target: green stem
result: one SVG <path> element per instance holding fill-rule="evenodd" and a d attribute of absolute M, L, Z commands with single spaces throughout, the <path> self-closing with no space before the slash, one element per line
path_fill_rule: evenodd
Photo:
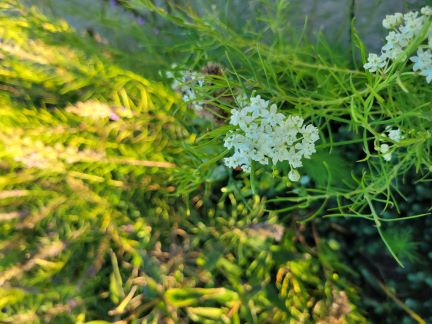
<path fill-rule="evenodd" d="M 370 199 L 367 195 L 365 195 L 365 199 L 367 202 L 369 206 L 376 225 L 377 230 L 380 236 L 387 248 L 390 253 L 397 262 L 403 269 L 405 267 L 404 266 L 393 250 L 389 243 L 387 241 L 381 229 L 381 224 L 379 220 L 379 218 L 372 203 Z"/>

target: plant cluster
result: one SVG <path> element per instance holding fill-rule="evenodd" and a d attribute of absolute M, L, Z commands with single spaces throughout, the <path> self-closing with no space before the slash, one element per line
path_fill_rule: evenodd
<path fill-rule="evenodd" d="M 431 18 L 429 6 L 412 13 L 389 15 L 382 24 L 391 30 L 382 56 L 369 56 L 352 23 L 352 56 L 337 50 L 320 37 L 314 45 L 293 33 L 288 24 L 291 10 L 288 0 L 251 1 L 246 10 L 243 1 L 226 1 L 225 6 L 193 1 L 93 1 L 57 1 L 41 11 L 28 1 L 6 0 L 0 4 L 0 310 L 0 321 L 8 323 L 168 322 L 282 323 L 360 323 L 385 319 L 424 322 L 430 318 L 425 299 L 419 292 L 432 276 L 414 265 L 416 250 L 428 251 L 428 242 L 412 243 L 414 237 L 429 236 L 429 202 L 432 167 L 431 96 L 428 69 Z M 56 10 L 73 21 L 85 21 L 85 28 L 73 28 L 66 22 L 50 15 Z M 402 222 L 423 226 L 404 233 Z M 376 291 L 393 301 L 383 303 Z M 414 60 L 414 71 L 426 77 L 425 81 L 410 70 Z"/>
<path fill-rule="evenodd" d="M 392 15 L 387 15 L 382 23 L 384 27 L 390 31 L 386 37 L 387 43 L 383 46 L 381 55 L 373 54 L 369 54 L 368 61 L 363 67 L 371 72 L 376 72 L 377 70 L 384 69 L 388 66 L 390 60 L 397 61 L 406 55 L 405 49 L 410 46 L 414 46 L 418 47 L 416 56 L 409 57 L 411 61 L 414 62 L 413 71 L 418 71 L 420 75 L 426 77 L 426 80 L 429 84 L 432 80 L 432 27 L 430 23 L 430 18 L 432 15 L 432 7 L 426 6 L 419 11 L 412 11 L 405 14 L 400 13 L 396 13 Z M 413 42 L 418 36 L 422 36 L 419 42 Z"/>
<path fill-rule="evenodd" d="M 270 161 L 275 165 L 280 161 L 288 161 L 291 169 L 288 175 L 289 179 L 293 181 L 298 181 L 300 176 L 296 168 L 302 167 L 302 158 L 310 158 L 312 154 L 316 152 L 314 143 L 319 139 L 318 129 L 312 125 L 303 125 L 304 121 L 300 116 L 286 116 L 277 112 L 276 104 L 270 105 L 268 101 L 263 100 L 260 96 L 251 97 L 249 103 L 241 103 L 245 100 L 239 99 L 241 108 L 231 110 L 230 125 L 238 126 L 238 130 L 229 132 L 224 140 L 224 146 L 229 149 L 234 148 L 234 155 L 224 160 L 225 164 L 229 167 L 234 168 L 239 167 L 246 172 L 251 172 L 251 163 L 255 161 L 266 166 Z"/>

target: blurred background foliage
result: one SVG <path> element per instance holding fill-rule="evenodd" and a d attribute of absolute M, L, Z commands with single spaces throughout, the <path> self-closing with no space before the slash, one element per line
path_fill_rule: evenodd
<path fill-rule="evenodd" d="M 277 43 L 280 51 L 287 47 L 286 36 L 299 41 L 298 29 L 284 18 L 295 8 L 287 1 L 253 1 L 245 8 L 243 1 L 196 2 L 155 2 L 143 0 L 117 1 L 28 1 L 4 0 L 0 5 L 0 323 L 81 323 L 92 322 L 173 323 L 202 322 L 299 323 L 426 322 L 432 319 L 427 289 L 432 285 L 432 257 L 428 243 L 432 235 L 429 218 L 418 219 L 407 228 L 386 227 L 386 238 L 407 267 L 400 269 L 383 249 L 379 236 L 369 222 L 351 219 L 302 221 L 320 206 L 281 212 L 268 211 L 265 199 L 251 193 L 249 179 L 219 166 L 195 174 L 190 166 L 200 165 L 187 154 L 200 131 L 211 127 L 190 112 L 159 72 L 178 62 L 195 69 L 218 57 L 229 67 L 226 57 L 249 59 L 230 44 L 237 42 L 254 40 L 250 48 Z M 315 60 L 325 66 L 338 66 L 342 69 L 354 68 L 352 58 L 342 43 L 332 48 L 321 36 L 312 45 L 297 45 L 286 58 L 273 57 L 274 61 L 291 63 L 296 72 L 292 86 L 300 91 L 306 83 L 314 84 L 316 72 L 306 63 Z M 341 173 L 342 166 L 352 168 L 345 153 L 336 150 L 331 154 L 323 150 L 304 168 L 318 186 L 327 186 L 329 171 L 336 187 L 350 186 L 351 175 Z M 399 206 L 404 214 L 418 214 L 430 207 L 431 185 L 408 180 L 404 194 L 408 199 Z M 267 67 L 256 69 L 253 65 L 235 71 L 250 78 L 244 82 L 272 95 L 272 83 L 263 74 Z M 275 198 L 288 184 L 265 174 L 258 174 L 258 192 Z M 171 15 L 169 3 L 181 6 L 181 16 Z M 318 96 L 305 90 L 303 98 Z M 337 136 L 342 139 L 346 130 L 341 128 Z M 328 95 L 334 90 L 324 83 Z M 336 90 L 331 96 L 337 97 L 342 95 Z M 281 68 L 277 73 L 292 73 Z"/>

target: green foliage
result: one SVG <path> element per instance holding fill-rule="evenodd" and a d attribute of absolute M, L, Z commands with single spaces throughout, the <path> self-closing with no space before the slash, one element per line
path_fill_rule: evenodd
<path fill-rule="evenodd" d="M 416 247 L 408 234 L 386 223 L 408 219 L 404 213 L 418 218 L 430 210 L 406 210 L 399 202 L 407 196 L 401 190 L 407 173 L 427 183 L 431 173 L 430 134 L 431 89 L 411 73 L 405 72 L 402 61 L 387 75 L 371 75 L 360 70 L 349 55 L 343 55 L 321 39 L 312 47 L 288 25 L 289 1 L 261 1 L 246 11 L 234 1 L 220 1 L 213 8 L 210 3 L 167 1 L 161 6 L 146 0 L 123 1 L 115 9 L 102 1 L 38 1 L 40 10 L 27 1 L 7 0 L 0 3 L 0 321 L 12 323 L 204 322 L 265 323 L 367 323 L 360 290 L 353 282 L 359 275 L 343 261 L 340 241 L 320 230 L 319 216 L 350 218 L 371 222 L 396 260 L 410 261 Z M 272 167 L 257 166 L 251 176 L 225 168 L 221 159 L 228 154 L 221 142 L 231 127 L 226 123 L 236 95 L 255 92 L 272 100 L 284 114 L 299 114 L 320 128 L 321 140 L 316 154 L 304 164 L 301 184 L 294 184 L 286 177 L 290 167 L 282 163 Z M 201 70 L 209 61 L 221 64 L 224 73 L 206 76 L 204 91 L 198 95 L 206 102 L 205 115 L 194 114 L 168 84 L 169 80 L 158 73 L 177 63 L 179 69 Z M 382 134 L 386 126 L 399 127 L 407 137 L 395 145 L 394 160 L 387 164 L 372 147 L 384 140 Z M 79 22 L 75 29 L 66 21 L 51 16 L 60 13 Z M 365 48 L 353 30 L 354 45 Z"/>
<path fill-rule="evenodd" d="M 193 68 L 197 69 L 208 61 L 218 61 L 226 68 L 223 76 L 208 76 L 209 83 L 213 85 L 206 98 L 212 103 L 206 108 L 210 114 L 217 110 L 229 113 L 233 97 L 245 91 L 247 95 L 256 92 L 276 103 L 281 111 L 287 114 L 298 114 L 320 128 L 321 142 L 318 146 L 319 152 L 305 167 L 314 181 L 311 186 L 302 187 L 292 186 L 287 179 L 288 168 L 281 163 L 273 167 L 255 165 L 249 183 L 252 191 L 267 196 L 278 196 L 268 201 L 277 205 L 275 210 L 282 212 L 298 209 L 314 209 L 327 216 L 357 217 L 369 220 L 377 229 L 386 247 L 400 265 L 401 261 L 388 243 L 382 231 L 383 214 L 389 211 L 393 217 L 383 222 L 399 221 L 429 215 L 427 207 L 417 215 L 401 215 L 399 211 L 399 201 L 405 198 L 400 194 L 403 178 L 410 170 L 415 170 L 417 180 L 430 181 L 432 161 L 430 156 L 431 138 L 429 117 L 431 110 L 431 89 L 423 79 L 405 69 L 409 59 L 395 61 L 388 72 L 374 75 L 352 67 L 357 65 L 349 55 L 342 56 L 323 41 L 312 47 L 302 44 L 302 38 L 289 41 L 280 37 L 279 30 L 270 23 L 266 29 L 260 29 L 261 25 L 240 27 L 233 25 L 218 9 L 198 15 L 192 8 L 173 5 L 167 11 L 143 1 L 141 7 L 153 10 L 169 20 L 190 37 L 178 45 L 189 49 L 199 40 L 200 47 L 184 59 L 184 69 Z M 190 148 L 190 162 L 182 168 L 180 183 L 180 192 L 191 192 L 204 183 L 208 173 L 230 152 L 224 151 L 222 140 L 230 128 L 223 126 L 213 130 L 203 129 L 204 136 L 199 136 L 195 147 Z M 266 173 L 273 173 L 276 192 L 263 192 L 256 188 Z M 261 15 L 282 20 L 288 19 L 283 5 L 266 8 Z M 401 129 L 405 137 L 399 142 L 391 141 L 385 134 L 386 127 Z M 378 150 L 381 144 L 387 142 L 391 145 L 392 160 L 388 162 Z M 408 58 L 427 33 L 428 23 L 422 33 L 404 53 Z M 364 46 L 353 28 L 353 45 L 365 54 Z M 347 154 L 338 158 L 338 150 Z M 288 183 L 288 188 L 278 185 Z M 326 210 L 327 204 L 331 204 L 331 208 Z M 222 94 L 214 98 L 214 93 Z"/>

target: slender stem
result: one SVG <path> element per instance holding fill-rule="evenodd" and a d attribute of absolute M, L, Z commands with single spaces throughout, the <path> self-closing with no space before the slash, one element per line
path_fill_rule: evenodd
<path fill-rule="evenodd" d="M 403 269 L 405 267 L 404 266 L 393 250 L 389 243 L 387 241 L 381 229 L 381 224 L 379 220 L 379 218 L 372 203 L 370 199 L 367 195 L 365 195 L 365 199 L 367 202 L 369 206 L 376 225 L 377 230 L 380 236 L 390 253 L 397 262 Z"/>

